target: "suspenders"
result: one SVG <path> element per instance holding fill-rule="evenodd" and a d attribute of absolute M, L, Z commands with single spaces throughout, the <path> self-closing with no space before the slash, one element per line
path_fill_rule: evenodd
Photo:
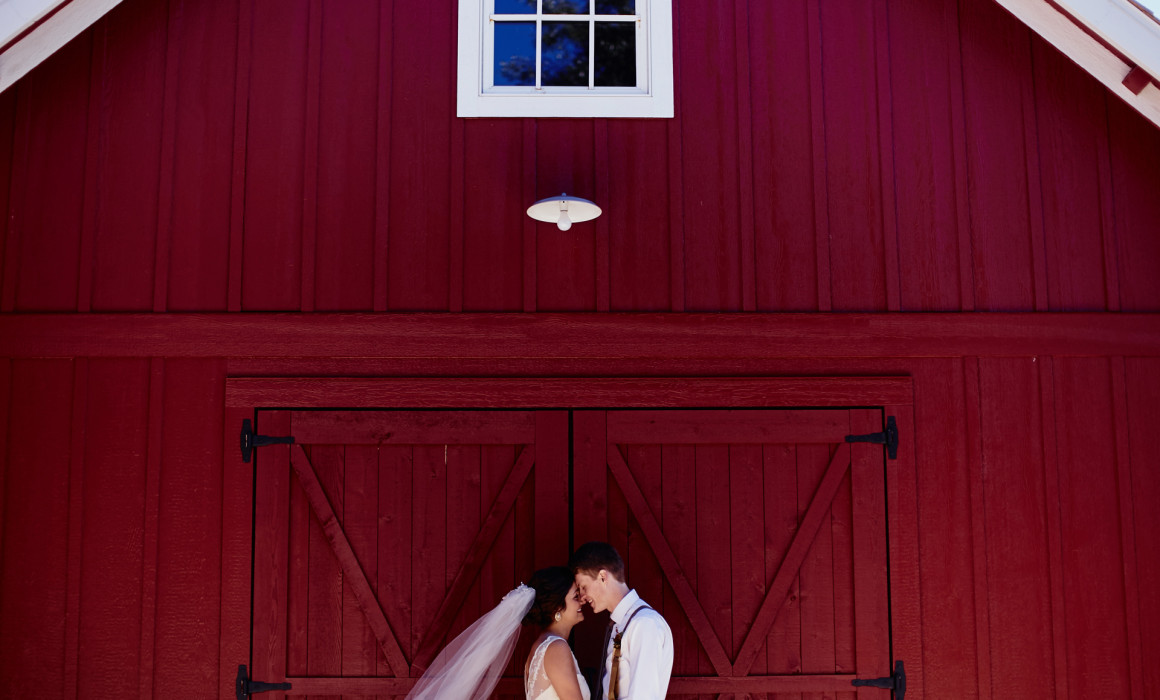
<path fill-rule="evenodd" d="M 609 679 L 609 688 L 607 700 L 617 700 L 618 696 L 619 666 L 622 638 L 630 623 L 637 613 L 644 609 L 652 609 L 647 604 L 643 604 L 635 609 L 625 622 L 621 630 L 612 638 L 613 648 L 613 652 L 611 668 Z"/>

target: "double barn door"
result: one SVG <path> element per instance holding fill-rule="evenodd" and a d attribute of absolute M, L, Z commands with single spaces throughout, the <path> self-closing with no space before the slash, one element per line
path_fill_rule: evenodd
<path fill-rule="evenodd" d="M 891 674 L 884 459 L 882 446 L 844 442 L 844 436 L 882 431 L 881 410 L 259 411 L 257 428 L 266 435 L 293 435 L 295 445 L 262 447 L 256 463 L 252 676 L 259 681 L 292 683 L 289 695 L 403 696 L 442 646 L 539 567 L 565 563 L 573 546 L 595 538 L 612 542 L 626 559 L 628 583 L 667 618 L 674 634 L 675 658 L 670 695 L 855 694 L 850 680 Z M 581 663 L 595 664 L 603 620 L 589 620 L 575 634 Z M 529 639 L 522 639 L 498 692 L 519 697 L 521 671 Z M 857 697 L 889 697 L 889 690 L 860 688 Z"/>

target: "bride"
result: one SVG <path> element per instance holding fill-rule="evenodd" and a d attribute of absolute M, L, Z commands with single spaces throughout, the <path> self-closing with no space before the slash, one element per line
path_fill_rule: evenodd
<path fill-rule="evenodd" d="M 583 619 L 579 594 L 570 569 L 563 567 L 549 567 L 535 572 L 527 585 L 521 585 L 506 595 L 497 606 L 470 626 L 443 649 L 407 696 L 407 700 L 483 700 L 490 696 L 510 658 L 519 635 L 520 623 L 540 630 L 524 665 L 525 700 L 590 700 L 590 693 L 567 641 L 572 628 Z"/>

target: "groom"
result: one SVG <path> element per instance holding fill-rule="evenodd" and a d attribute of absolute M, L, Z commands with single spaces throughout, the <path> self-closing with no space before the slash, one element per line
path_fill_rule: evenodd
<path fill-rule="evenodd" d="M 624 563 L 615 548 L 605 542 L 589 542 L 576 549 L 569 561 L 582 601 L 591 605 L 594 612 L 611 611 L 611 621 L 593 700 L 660 700 L 665 697 L 673 664 L 673 641 L 670 629 L 663 617 L 644 602 L 625 582 Z"/>

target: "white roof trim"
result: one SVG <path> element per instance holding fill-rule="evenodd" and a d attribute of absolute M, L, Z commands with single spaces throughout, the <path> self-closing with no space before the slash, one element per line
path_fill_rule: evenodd
<path fill-rule="evenodd" d="M 1137 65 L 1155 79 L 1160 79 L 1160 24 L 1126 0 L 1056 0 L 1067 12 L 1061 11 L 1044 0 L 996 0 L 1001 5 L 1097 79 L 1118 96 L 1156 125 L 1160 127 L 1160 90 L 1150 81 L 1138 95 L 1123 85 L 1123 79 Z M 1084 30 L 1085 26 L 1134 63 L 1127 63 Z"/>
<path fill-rule="evenodd" d="M 0 0 L 0 48 L 7 46 L 11 41 L 67 0 Z"/>
<path fill-rule="evenodd" d="M 7 47 L 0 55 L 0 93 L 5 90 L 119 4 L 122 0 L 71 0 L 18 41 Z M 25 30 L 54 8 L 62 4 L 66 0 L 28 0 L 17 3 L 12 0 L 0 0 L 0 12 L 20 4 L 22 10 L 0 18 L 5 23 L 0 26 L 0 31 L 5 33 L 5 44 Z"/>

